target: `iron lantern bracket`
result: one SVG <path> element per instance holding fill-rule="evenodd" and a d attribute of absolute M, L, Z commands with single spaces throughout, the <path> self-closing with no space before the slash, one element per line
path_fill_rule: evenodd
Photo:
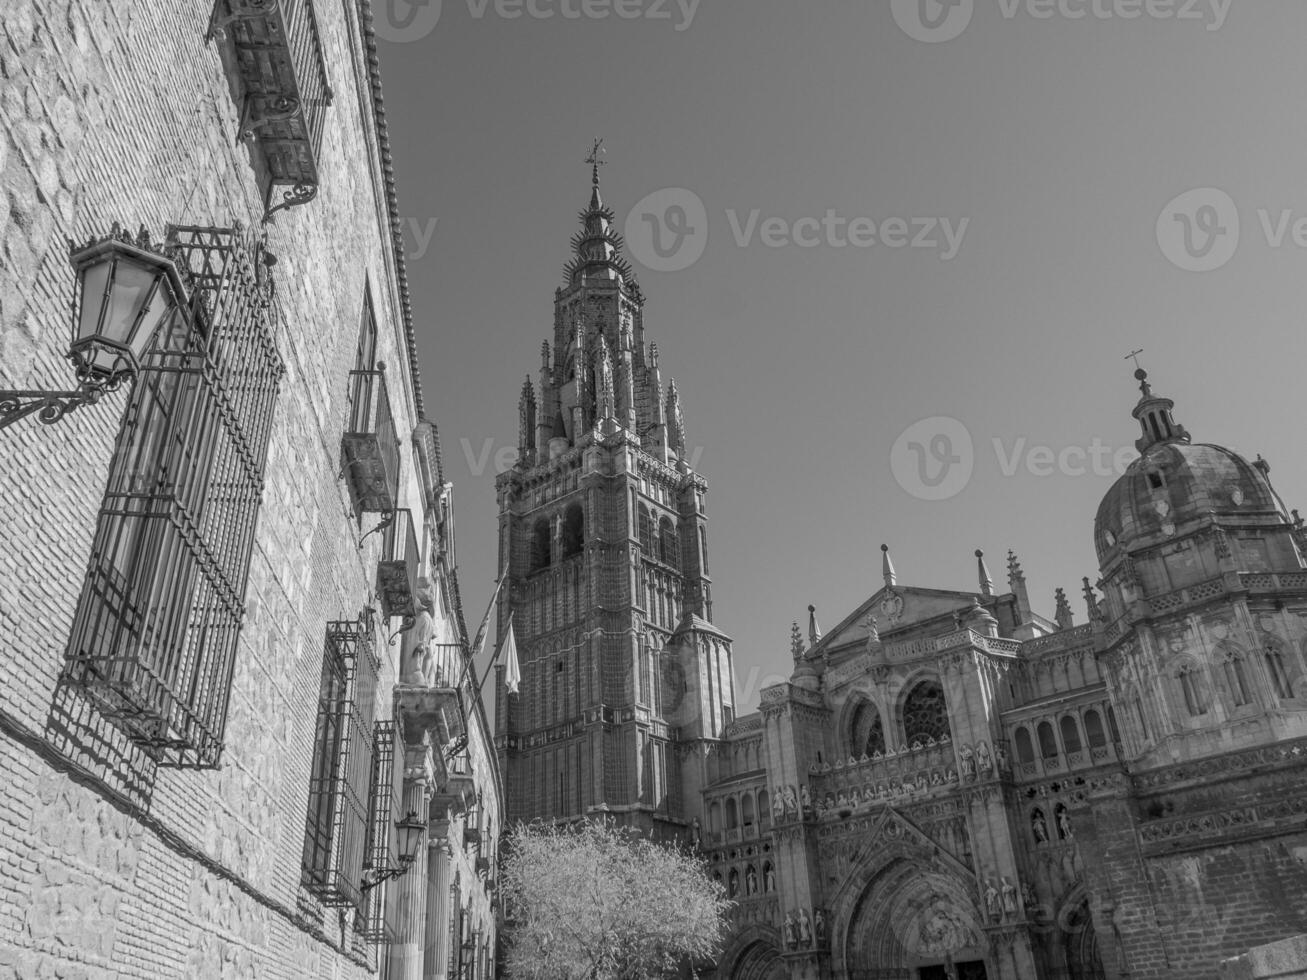
<path fill-rule="evenodd" d="M 30 415 L 35 414 L 39 422 L 49 425 L 58 422 L 71 412 L 84 405 L 95 404 L 106 390 L 100 386 L 87 385 L 72 391 L 20 390 L 0 389 L 0 430 L 5 428 Z"/>

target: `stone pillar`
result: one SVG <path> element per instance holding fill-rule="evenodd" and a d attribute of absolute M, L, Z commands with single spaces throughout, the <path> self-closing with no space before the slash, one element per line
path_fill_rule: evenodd
<path fill-rule="evenodd" d="M 423 980 L 423 968 L 426 924 L 427 862 L 421 858 L 427 847 L 424 839 L 417 859 L 401 877 L 389 885 L 395 889 L 396 939 L 390 946 L 386 980 Z M 424 772 L 415 774 L 405 771 L 402 812 L 413 811 L 419 814 L 427 814 L 429 805 L 428 792 L 429 783 Z"/>
<path fill-rule="evenodd" d="M 447 980 L 448 944 L 450 910 L 450 858 L 447 842 L 443 840 L 431 840 L 428 845 L 427 856 L 427 884 L 424 964 L 422 975 L 423 980 Z"/>

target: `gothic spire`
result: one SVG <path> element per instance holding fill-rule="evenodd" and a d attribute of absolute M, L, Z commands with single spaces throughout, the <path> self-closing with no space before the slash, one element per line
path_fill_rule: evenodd
<path fill-rule="evenodd" d="M 633 271 L 621 253 L 625 246 L 622 236 L 614 229 L 615 215 L 612 209 L 603 204 L 599 189 L 599 167 L 605 163 L 599 157 L 603 151 L 602 140 L 596 140 L 585 162 L 592 164 L 591 193 L 588 207 L 577 214 L 582 228 L 570 239 L 574 257 L 564 266 L 565 276 L 569 284 L 576 284 L 584 277 L 607 279 L 621 279 L 634 283 Z"/>
<path fill-rule="evenodd" d="M 977 560 L 978 577 L 982 595 L 991 597 L 994 593 L 992 578 L 984 560 L 984 554 L 982 549 L 976 549 L 974 553 Z"/>
<path fill-rule="evenodd" d="M 886 587 L 893 587 L 896 583 L 896 573 L 889 554 L 888 544 L 882 543 L 881 547 L 882 557 L 882 571 L 884 583 Z"/>
<path fill-rule="evenodd" d="M 1055 591 L 1055 601 L 1056 605 L 1054 618 L 1060 628 L 1069 629 L 1074 625 L 1073 616 L 1064 588 L 1058 587 Z"/>
<path fill-rule="evenodd" d="M 675 379 L 670 379 L 666 402 L 666 417 L 669 430 L 668 435 L 668 446 L 680 457 L 684 457 L 686 450 L 686 443 L 685 424 Z"/>
<path fill-rule="evenodd" d="M 1091 622 L 1097 620 L 1101 617 L 1101 612 L 1098 600 L 1087 576 L 1082 578 L 1083 586 L 1083 592 L 1087 608 L 1087 613 L 1088 617 Z"/>
<path fill-rule="evenodd" d="M 816 616 L 815 605 L 809 604 L 808 609 L 809 617 L 808 632 L 810 644 L 814 645 L 821 639 L 822 635 Z"/>
<path fill-rule="evenodd" d="M 803 654 L 803 646 L 802 637 L 798 623 L 796 621 L 792 623 L 791 638 L 791 651 L 793 659 L 796 661 L 800 660 Z"/>
<path fill-rule="evenodd" d="M 537 405 L 534 386 L 529 375 L 524 380 L 519 400 L 519 458 L 526 462 L 532 456 L 537 436 Z"/>

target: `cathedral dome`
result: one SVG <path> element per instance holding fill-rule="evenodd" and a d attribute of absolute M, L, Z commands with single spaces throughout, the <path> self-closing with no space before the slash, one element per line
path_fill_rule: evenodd
<path fill-rule="evenodd" d="M 1120 544 L 1128 547 L 1150 536 L 1165 539 L 1196 519 L 1214 519 L 1218 514 L 1245 521 L 1256 516 L 1275 524 L 1288 520 L 1269 483 L 1269 467 L 1260 457 L 1253 464 L 1228 448 L 1209 444 L 1191 444 L 1189 433 L 1172 417 L 1173 400 L 1153 394 L 1144 369 L 1135 371 L 1142 395 L 1132 413 L 1143 431 L 1135 446 L 1141 453 L 1103 498 L 1095 519 L 1095 545 L 1100 562 Z"/>
<path fill-rule="evenodd" d="M 1109 490 L 1101 502 L 1095 520 L 1095 544 L 1100 561 L 1122 541 L 1134 541 L 1151 535 L 1168 536 L 1191 520 L 1221 514 L 1249 516 L 1255 514 L 1281 516 L 1280 507 L 1261 466 L 1248 461 L 1231 450 L 1215 445 L 1174 442 L 1152 445 Z"/>

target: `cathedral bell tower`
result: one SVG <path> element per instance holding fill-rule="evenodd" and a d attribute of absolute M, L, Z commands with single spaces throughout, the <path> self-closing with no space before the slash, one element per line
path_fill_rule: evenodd
<path fill-rule="evenodd" d="M 498 478 L 500 566 L 509 569 L 497 622 L 502 637 L 511 615 L 521 663 L 520 693 L 507 695 L 502 666 L 496 676 L 497 738 L 510 820 L 565 819 L 607 814 L 626 824 L 665 835 L 684 832 L 698 808 L 695 748 L 720 737 L 735 714 L 730 638 L 713 625 L 706 537 L 705 482 L 693 469 L 676 382 L 663 386 L 656 345 L 645 342 L 642 294 L 599 189 L 599 143 L 591 153 L 591 191 L 554 304 L 553 339 L 543 343 L 538 378 L 526 377 L 519 398 L 519 462 Z"/>

